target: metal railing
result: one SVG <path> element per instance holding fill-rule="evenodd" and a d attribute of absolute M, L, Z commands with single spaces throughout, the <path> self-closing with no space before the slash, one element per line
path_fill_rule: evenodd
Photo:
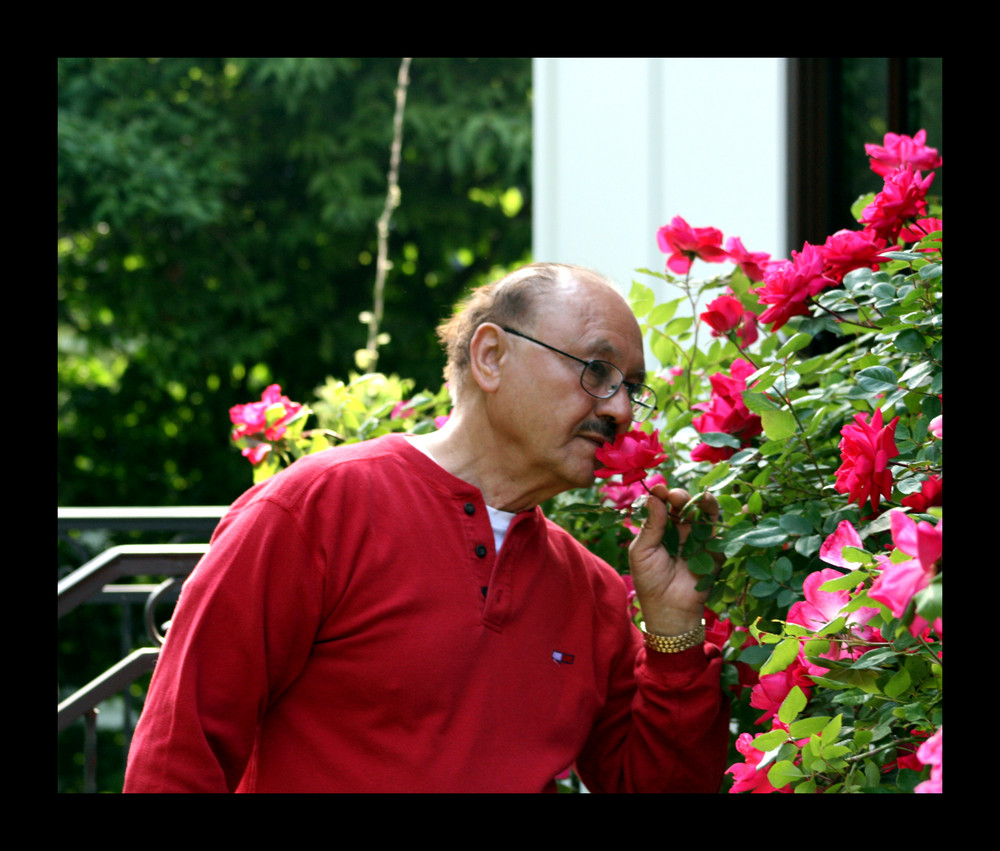
<path fill-rule="evenodd" d="M 163 544 L 139 544 L 111 546 L 58 580 L 58 615 L 60 619 L 84 604 L 99 603 L 121 605 L 123 619 L 130 623 L 132 609 L 141 607 L 148 646 L 123 651 L 123 658 L 85 685 L 60 700 L 58 710 L 58 733 L 62 732 L 82 718 L 84 725 L 83 765 L 84 769 L 84 791 L 96 792 L 97 736 L 98 706 L 120 693 L 126 695 L 130 685 L 154 668 L 166 626 L 157 621 L 157 608 L 175 603 L 183 581 L 206 551 L 209 544 L 180 542 L 177 538 L 194 536 L 207 541 L 227 507 L 221 506 L 201 506 L 188 508 L 59 508 L 59 536 L 67 541 L 71 530 L 144 531 L 169 531 L 175 533 L 174 541 Z M 123 717 L 126 752 L 132 731 L 131 712 L 125 711 Z M 147 581 L 122 582 L 118 580 L 137 577 Z"/>

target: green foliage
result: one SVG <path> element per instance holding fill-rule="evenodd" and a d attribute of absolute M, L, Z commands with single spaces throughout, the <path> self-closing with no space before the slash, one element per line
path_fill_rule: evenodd
<path fill-rule="evenodd" d="M 888 510 L 904 510 L 916 521 L 939 524 L 941 507 L 912 507 L 902 503 L 942 470 L 942 442 L 927 429 L 942 410 L 942 284 L 941 233 L 936 231 L 904 250 L 893 251 L 879 267 L 857 269 L 810 301 L 810 311 L 745 351 L 734 334 L 705 339 L 699 304 L 725 287 L 756 315 L 763 310 L 741 270 L 699 282 L 640 269 L 681 289 L 682 296 L 658 305 L 650 287 L 635 280 L 629 299 L 651 350 L 663 369 L 651 380 L 663 407 L 645 429 L 657 429 L 670 460 L 658 472 L 693 494 L 710 490 L 722 507 L 723 521 L 713 530 L 699 517 L 683 549 L 675 527 L 667 528 L 666 548 L 687 558 L 709 595 L 707 604 L 728 634 L 723 655 L 732 666 L 723 679 L 734 689 L 733 712 L 739 734 L 746 734 L 760 755 L 756 767 L 775 789 L 798 792 L 911 791 L 926 774 L 913 770 L 913 752 L 942 724 L 941 635 L 924 627 L 941 619 L 942 564 L 901 613 L 867 595 L 888 564 L 913 559 L 892 535 Z M 860 412 L 867 423 L 878 409 L 886 422 L 898 416 L 894 440 L 899 454 L 891 458 L 892 495 L 874 512 L 833 487 L 842 462 L 841 431 Z M 622 572 L 628 571 L 626 547 L 632 533 L 611 522 L 601 487 L 553 499 L 551 515 Z M 713 393 L 712 376 L 727 376 L 737 358 L 752 363 L 741 397 L 748 412 L 759 417 L 762 433 L 749 439 L 732 434 L 696 432 L 692 425 Z M 790 607 L 803 600 L 805 579 L 822 569 L 838 572 L 820 558 L 820 548 L 844 520 L 856 528 L 864 545 L 843 547 L 841 578 L 824 582 L 819 594 L 839 594 L 839 614 L 823 625 L 804 626 L 789 619 Z M 751 692 L 737 684 L 737 671 L 745 666 L 790 687 L 773 723 L 764 717 L 765 702 L 750 706 Z M 691 459 L 698 443 L 721 451 L 716 462 Z M 851 617 L 864 608 L 874 613 L 862 626 Z M 712 552 L 726 559 L 713 576 Z M 825 350 L 814 343 L 821 337 L 836 341 Z M 733 749 L 732 763 L 752 759 Z M 685 301 L 692 315 L 677 315 Z M 931 207 L 927 215 L 940 217 L 940 207 Z"/>
<path fill-rule="evenodd" d="M 242 488 L 243 463 L 217 432 L 229 409 L 275 381 L 299 397 L 323 375 L 348 375 L 367 332 L 359 317 L 371 308 L 377 238 L 375 224 L 385 200 L 398 58 L 237 58 L 87 59 L 58 60 L 58 163 L 59 494 L 61 505 L 213 504 L 230 502 Z M 404 118 L 400 206 L 393 216 L 383 331 L 390 341 L 380 349 L 379 370 L 408 375 L 420 386 L 438 386 L 444 361 L 433 328 L 467 288 L 526 258 L 530 244 L 530 59 L 415 59 Z"/>

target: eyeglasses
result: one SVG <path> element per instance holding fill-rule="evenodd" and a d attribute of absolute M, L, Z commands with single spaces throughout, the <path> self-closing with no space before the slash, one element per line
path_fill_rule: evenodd
<path fill-rule="evenodd" d="M 602 360 L 594 360 L 586 361 L 508 327 L 501 326 L 504 331 L 527 340 L 580 363 L 584 366 L 580 379 L 581 386 L 590 395 L 600 399 L 610 398 L 624 385 L 632 406 L 632 420 L 637 423 L 643 422 L 655 409 L 657 401 L 654 391 L 646 385 L 627 382 L 621 370 L 613 364 Z"/>

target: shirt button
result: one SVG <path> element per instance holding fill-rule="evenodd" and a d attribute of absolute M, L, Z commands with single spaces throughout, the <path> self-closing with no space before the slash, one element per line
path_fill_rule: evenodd
<path fill-rule="evenodd" d="M 466 514 L 472 516 L 475 512 L 475 506 L 472 502 L 467 502 L 464 506 L 464 510 Z"/>
<path fill-rule="evenodd" d="M 480 558 L 485 558 L 488 552 L 488 551 L 485 545 L 480 544 L 476 547 L 475 551 L 476 555 Z"/>

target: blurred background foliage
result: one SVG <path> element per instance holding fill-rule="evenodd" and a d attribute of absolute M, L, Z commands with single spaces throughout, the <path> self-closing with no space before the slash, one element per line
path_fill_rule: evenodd
<path fill-rule="evenodd" d="M 376 222 L 385 202 L 398 59 L 394 58 L 65 58 L 58 61 L 58 498 L 64 506 L 228 504 L 251 483 L 249 465 L 228 442 L 228 408 L 255 399 L 273 381 L 292 399 L 306 402 L 329 377 L 346 381 L 368 331 L 358 316 L 371 309 L 377 247 Z M 467 288 L 529 258 L 531 235 L 531 59 L 443 58 L 413 60 L 407 96 L 400 172 L 401 204 L 393 214 L 382 348 L 377 369 L 411 378 L 416 389 L 438 390 L 444 361 L 433 330 Z"/>

